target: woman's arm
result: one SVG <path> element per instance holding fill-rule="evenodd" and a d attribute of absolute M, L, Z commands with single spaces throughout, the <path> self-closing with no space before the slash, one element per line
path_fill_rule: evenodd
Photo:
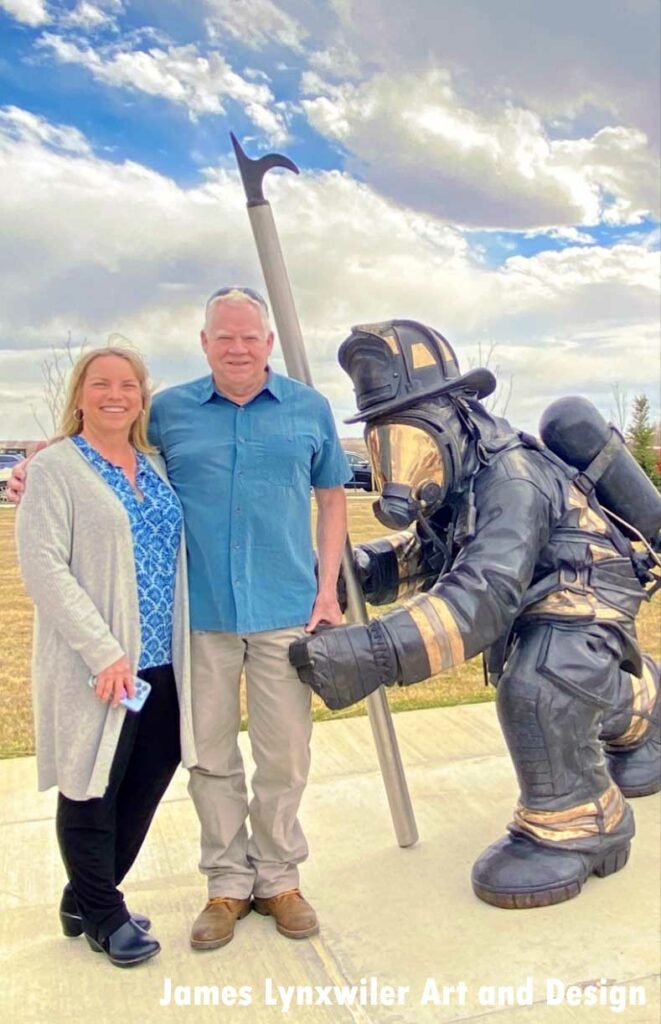
<path fill-rule="evenodd" d="M 64 479 L 59 479 L 36 459 L 31 465 L 25 493 L 17 513 L 16 535 L 19 565 L 26 588 L 43 618 L 51 620 L 57 630 L 72 648 L 80 654 L 94 676 L 125 657 L 125 653 L 89 596 L 71 572 L 70 564 L 74 510 L 69 490 Z"/>

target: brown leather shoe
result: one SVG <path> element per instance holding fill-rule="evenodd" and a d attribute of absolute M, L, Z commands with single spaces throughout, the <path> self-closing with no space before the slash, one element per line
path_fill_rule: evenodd
<path fill-rule="evenodd" d="M 234 934 L 234 928 L 236 921 L 244 917 L 250 912 L 251 906 L 250 899 L 236 899 L 228 897 L 212 897 L 195 921 L 191 933 L 190 942 L 193 949 L 212 949 L 221 947 L 230 942 Z"/>
<path fill-rule="evenodd" d="M 277 930 L 287 937 L 294 939 L 302 939 L 318 933 L 319 927 L 315 911 L 304 898 L 299 889 L 292 889 L 268 898 L 253 897 L 253 904 L 255 911 L 262 915 L 275 917 Z"/>

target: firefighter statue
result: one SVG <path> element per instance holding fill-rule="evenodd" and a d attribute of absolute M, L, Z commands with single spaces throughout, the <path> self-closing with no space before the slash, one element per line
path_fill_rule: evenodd
<path fill-rule="evenodd" d="M 339 349 L 339 361 L 353 381 L 359 413 L 347 422 L 362 420 L 379 496 L 374 508 L 378 520 L 396 533 L 355 548 L 355 566 L 368 603 L 398 605 L 368 624 L 326 628 L 293 644 L 289 655 L 299 674 L 332 709 L 349 706 L 382 685 L 411 685 L 483 652 L 490 679 L 497 685 L 497 712 L 518 778 L 520 797 L 505 835 L 483 852 L 472 869 L 473 891 L 484 901 L 505 909 L 544 906 L 573 898 L 591 874 L 603 877 L 626 866 L 634 830 L 633 814 L 626 798 L 654 793 L 660 788 L 659 673 L 654 661 L 639 651 L 634 622 L 640 604 L 653 588 L 658 561 L 652 544 L 635 551 L 625 533 L 650 540 L 661 527 L 661 499 L 624 446 L 620 436 L 587 400 L 572 397 L 553 404 L 542 419 L 542 443 L 488 412 L 480 401 L 495 389 L 496 379 L 487 368 L 461 374 L 452 347 L 437 331 L 410 320 L 392 320 L 355 327 Z"/>

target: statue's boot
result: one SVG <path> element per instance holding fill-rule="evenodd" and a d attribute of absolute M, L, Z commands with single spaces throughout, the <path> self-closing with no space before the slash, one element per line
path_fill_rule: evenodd
<path fill-rule="evenodd" d="M 498 686 L 497 712 L 519 780 L 520 797 L 507 833 L 483 853 L 472 868 L 472 885 L 477 896 L 486 902 L 507 909 L 542 907 L 575 897 L 589 876 L 605 877 L 625 867 L 635 829 L 632 811 L 609 775 L 598 733 L 605 705 L 614 705 L 619 690 L 621 653 L 616 636 L 599 626 L 573 631 L 540 624 L 525 630 L 518 638 Z"/>
<path fill-rule="evenodd" d="M 582 850 L 542 845 L 541 841 L 526 833 L 512 830 L 485 850 L 475 863 L 472 873 L 472 883 L 475 894 L 484 901 L 504 909 L 523 909 L 546 906 L 565 901 L 578 895 L 589 876 L 605 877 L 626 866 L 630 851 L 630 840 L 626 838 L 603 842 L 604 849 L 592 853 Z M 630 821 L 624 823 L 626 827 L 633 829 L 632 812 L 627 808 Z"/>

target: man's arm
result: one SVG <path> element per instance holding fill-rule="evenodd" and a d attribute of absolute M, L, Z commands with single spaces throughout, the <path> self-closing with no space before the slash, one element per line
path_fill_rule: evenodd
<path fill-rule="evenodd" d="M 37 442 L 32 453 L 13 467 L 12 473 L 7 483 L 6 494 L 10 502 L 17 506 L 20 504 L 25 488 L 29 464 L 31 460 L 37 452 L 48 446 L 46 441 Z"/>
<path fill-rule="evenodd" d="M 346 496 L 343 486 L 326 488 L 314 488 L 318 511 L 317 525 L 318 581 L 318 592 L 306 630 L 311 633 L 321 621 L 336 625 L 342 622 L 342 615 L 337 599 L 337 581 L 347 533 Z"/>

